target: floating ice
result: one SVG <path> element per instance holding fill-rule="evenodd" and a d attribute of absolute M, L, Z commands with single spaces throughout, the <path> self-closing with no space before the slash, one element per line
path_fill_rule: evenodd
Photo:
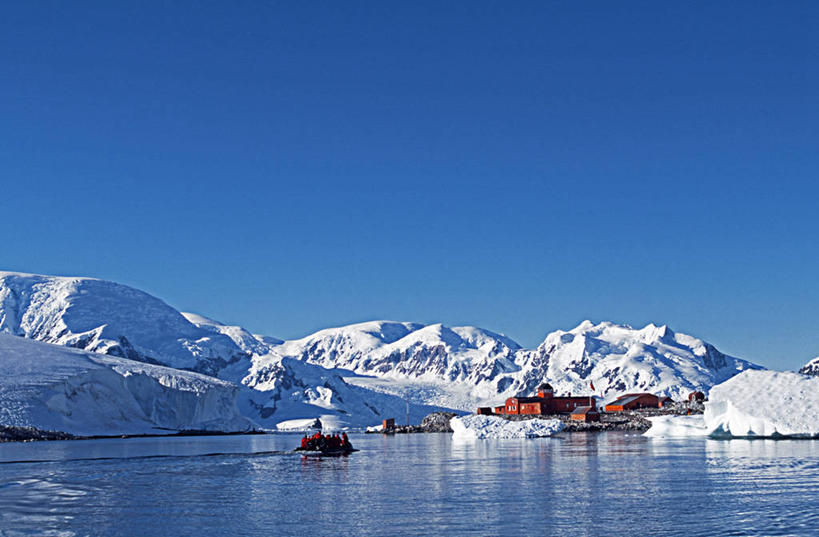
<path fill-rule="evenodd" d="M 746 371 L 711 389 L 703 417 L 688 416 L 653 418 L 647 436 L 693 436 L 768 437 L 819 437 L 819 378 L 788 372 L 764 371 Z"/>
<path fill-rule="evenodd" d="M 505 438 L 530 438 L 551 436 L 563 429 L 564 425 L 560 420 L 538 418 L 522 421 L 510 421 L 506 419 L 494 416 L 476 415 L 451 418 L 450 425 L 453 430 L 453 439 L 460 440 L 467 440 Z"/>

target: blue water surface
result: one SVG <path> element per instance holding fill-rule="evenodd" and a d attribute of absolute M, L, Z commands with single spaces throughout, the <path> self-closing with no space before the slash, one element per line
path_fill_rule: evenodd
<path fill-rule="evenodd" d="M 153 438 L 0 444 L 0 535 L 121 535 L 125 536 L 204 535 L 454 535 L 819 535 L 819 441 L 763 440 L 650 439 L 627 433 L 572 433 L 547 439 L 453 442 L 449 434 L 355 435 L 351 439 L 362 451 L 342 458 L 309 458 L 288 452 L 299 441 L 296 435 Z"/>

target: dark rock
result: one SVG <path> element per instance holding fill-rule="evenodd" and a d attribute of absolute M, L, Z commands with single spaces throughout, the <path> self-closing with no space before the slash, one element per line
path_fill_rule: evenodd
<path fill-rule="evenodd" d="M 76 438 L 72 435 L 67 433 L 56 431 L 45 431 L 37 429 L 33 427 L 17 427 L 0 425 L 0 442 L 27 441 L 54 440 L 68 440 Z"/>
<path fill-rule="evenodd" d="M 435 412 L 428 415 L 421 421 L 421 428 L 425 432 L 452 432 L 450 425 L 450 420 L 458 414 L 447 412 Z"/>

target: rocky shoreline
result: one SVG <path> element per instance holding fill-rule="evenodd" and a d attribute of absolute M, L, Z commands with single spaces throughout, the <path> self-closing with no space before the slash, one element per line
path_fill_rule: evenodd
<path fill-rule="evenodd" d="M 33 427 L 20 427 L 0 425 L 0 443 L 9 442 L 53 441 L 54 440 L 70 440 L 78 438 L 73 435 L 58 431 L 50 431 L 40 430 Z"/>
<path fill-rule="evenodd" d="M 204 430 L 184 430 L 166 434 L 123 434 L 83 436 L 73 435 L 65 432 L 41 430 L 33 427 L 20 427 L 0 425 L 0 443 L 13 442 L 49 441 L 68 440 L 87 440 L 113 438 L 139 438 L 193 436 L 227 436 L 269 434 L 264 431 L 250 431 L 228 432 Z"/>

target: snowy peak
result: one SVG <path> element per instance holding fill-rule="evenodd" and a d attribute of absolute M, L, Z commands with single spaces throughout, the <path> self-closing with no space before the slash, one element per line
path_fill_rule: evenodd
<path fill-rule="evenodd" d="M 493 368 L 495 359 L 504 359 L 506 367 L 514 367 L 508 359 L 520 346 L 509 338 L 479 328 L 464 326 L 451 328 L 440 324 L 425 325 L 414 323 L 401 323 L 389 321 L 375 321 L 320 331 L 299 340 L 286 342 L 272 352 L 282 356 L 291 357 L 328 368 L 341 368 L 365 374 L 397 378 L 443 381 L 465 380 L 476 364 L 485 364 L 487 360 L 494 362 L 488 366 Z"/>
<path fill-rule="evenodd" d="M 597 397 L 608 398 L 629 391 L 650 391 L 682 399 L 693 390 L 705 390 L 743 370 L 756 367 L 747 362 L 724 355 L 711 345 L 697 338 L 675 332 L 666 325 L 649 324 L 642 328 L 608 322 L 596 323 L 585 321 L 569 331 L 559 330 L 549 334 L 537 349 L 527 350 L 508 338 L 476 327 L 448 327 L 442 324 L 420 325 L 386 322 L 365 323 L 318 332 L 300 340 L 286 342 L 272 352 L 328 368 L 338 368 L 400 382 L 423 382 L 446 387 L 459 386 L 471 395 L 460 400 L 483 401 L 519 393 L 533 392 L 538 384 L 547 379 L 562 393 L 587 393 L 594 384 Z M 379 337 L 385 326 L 402 326 L 397 338 Z"/>
<path fill-rule="evenodd" d="M 246 356 L 246 352 L 229 337 L 210 328 L 203 329 L 190 322 L 178 311 L 159 299 L 139 290 L 112 282 L 89 278 L 59 277 L 16 273 L 0 272 L 0 331 L 32 339 L 140 361 L 205 372 L 212 374 L 228 363 Z"/>
<path fill-rule="evenodd" d="M 595 394 L 608 398 L 619 393 L 645 391 L 667 395 L 677 399 L 682 398 L 690 391 L 707 389 L 746 369 L 757 368 L 746 361 L 726 356 L 711 345 L 697 338 L 675 332 L 665 325 L 650 324 L 638 330 L 630 326 L 604 322 L 596 325 L 586 320 L 569 332 L 559 331 L 551 333 L 535 351 L 521 353 L 518 362 L 524 370 L 522 389 L 531 391 L 540 378 L 546 378 L 559 390 L 582 393 L 595 385 Z"/>
<path fill-rule="evenodd" d="M 815 376 L 819 376 L 819 357 L 816 357 L 803 366 L 799 371 L 800 373 Z"/>

